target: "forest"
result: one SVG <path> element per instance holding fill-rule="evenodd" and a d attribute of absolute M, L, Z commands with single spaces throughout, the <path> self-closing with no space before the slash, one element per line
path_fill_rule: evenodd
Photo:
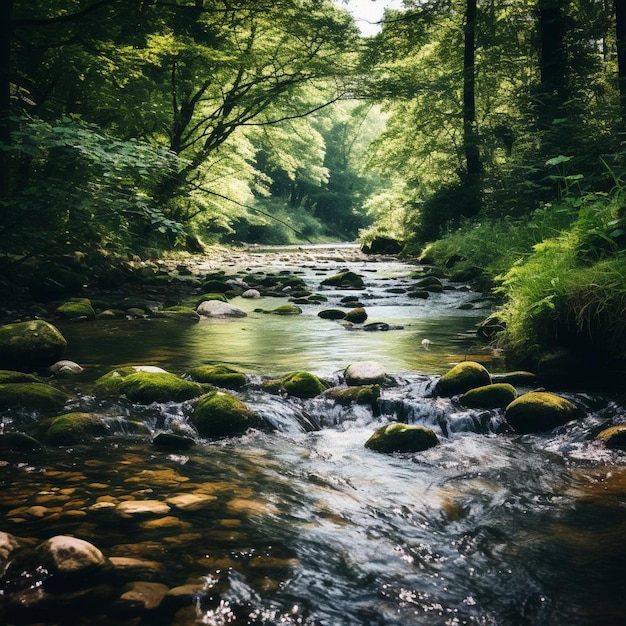
<path fill-rule="evenodd" d="M 0 292 L 7 294 L 49 265 L 79 267 L 87 276 L 115 257 L 153 257 L 175 251 L 202 252 L 210 245 L 267 244 L 357 240 L 367 246 L 380 235 L 400 241 L 405 255 L 428 261 L 495 294 L 501 305 L 490 321 L 498 345 L 532 363 L 549 347 L 576 349 L 619 368 L 626 358 L 626 152 L 626 0 L 405 0 L 403 10 L 386 10 L 380 33 L 366 38 L 338 0 L 5 0 L 0 7 Z"/>

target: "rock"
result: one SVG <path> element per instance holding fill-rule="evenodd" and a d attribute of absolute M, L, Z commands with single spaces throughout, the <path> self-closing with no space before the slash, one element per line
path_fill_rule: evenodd
<path fill-rule="evenodd" d="M 356 324 L 361 324 L 367 320 L 367 314 L 364 308 L 358 307 L 347 312 L 344 319 L 348 322 Z"/>
<path fill-rule="evenodd" d="M 416 289 L 412 290 L 407 293 L 407 297 L 413 299 L 427 299 L 431 296 L 430 295 L 429 291 L 421 289 Z"/>
<path fill-rule="evenodd" d="M 41 451 L 43 448 L 42 444 L 37 440 L 29 435 L 19 432 L 7 432 L 3 433 L 0 433 L 0 450 L 23 451 Z"/>
<path fill-rule="evenodd" d="M 133 368 L 120 368 L 106 374 L 97 380 L 93 388 L 95 395 L 124 394 L 130 401 L 145 404 L 150 404 L 154 402 L 182 402 L 201 395 L 206 392 L 206 388 L 197 383 L 183 379 L 173 374 L 166 372 L 137 371 Z"/>
<path fill-rule="evenodd" d="M 97 317 L 90 300 L 86 298 L 74 298 L 58 306 L 55 310 L 56 315 L 65 319 L 77 321 L 78 320 L 93 320 Z"/>
<path fill-rule="evenodd" d="M 173 307 L 168 307 L 156 313 L 156 317 L 186 322 L 196 322 L 200 320 L 200 316 L 192 307 L 178 306 L 171 306 Z"/>
<path fill-rule="evenodd" d="M 482 337 L 488 339 L 492 339 L 499 333 L 506 329 L 506 325 L 498 313 L 492 313 L 477 326 L 477 334 Z"/>
<path fill-rule="evenodd" d="M 269 314 L 286 316 L 291 315 L 298 315 L 302 314 L 302 309 L 294 304 L 283 304 L 271 310 L 264 312 Z"/>
<path fill-rule="evenodd" d="M 166 501 L 171 506 L 184 511 L 196 511 L 205 508 L 213 503 L 217 498 L 217 496 L 206 494 L 185 493 L 169 497 Z"/>
<path fill-rule="evenodd" d="M 113 568 L 113 573 L 118 577 L 136 579 L 140 577 L 143 579 L 150 579 L 162 573 L 164 568 L 159 562 L 129 557 L 110 557 L 109 560 Z"/>
<path fill-rule="evenodd" d="M 23 547 L 24 543 L 21 539 L 9 533 L 0 530 L 0 576 L 3 576 L 12 560 L 14 554 Z"/>
<path fill-rule="evenodd" d="M 393 423 L 379 428 L 374 433 L 365 443 L 365 447 L 374 451 L 387 453 L 398 452 L 407 453 L 423 451 L 435 446 L 439 443 L 437 435 L 431 429 L 421 426 L 398 423 Z"/>
<path fill-rule="evenodd" d="M 501 374 L 492 375 L 492 383 L 508 383 L 512 385 L 523 385 L 534 386 L 537 382 L 537 377 L 534 373 L 526 371 L 514 371 Z"/>
<path fill-rule="evenodd" d="M 247 316 L 247 313 L 241 309 L 230 304 L 216 300 L 204 301 L 197 307 L 196 312 L 203 317 L 218 318 L 242 318 Z"/>
<path fill-rule="evenodd" d="M 169 505 L 158 500 L 130 500 L 119 503 L 116 507 L 116 512 L 122 517 L 127 518 L 144 517 L 149 516 L 153 517 L 167 514 L 171 510 Z"/>
<path fill-rule="evenodd" d="M 430 276 L 418 281 L 415 286 L 418 289 L 429 292 L 434 293 L 439 293 L 443 292 L 443 285 L 440 279 L 434 276 Z"/>
<path fill-rule="evenodd" d="M 0 384 L 11 383 L 20 383 L 41 382 L 41 380 L 38 376 L 21 372 L 9 370 L 0 370 Z"/>
<path fill-rule="evenodd" d="M 156 610 L 161 604 L 169 590 L 167 586 L 161 583 L 137 581 L 129 583 L 126 587 L 126 590 L 113 605 L 113 612 L 128 615 L 140 614 L 149 611 Z"/>
<path fill-rule="evenodd" d="M 355 386 L 345 388 L 336 388 L 328 390 L 324 395 L 333 400 L 342 406 L 347 406 L 351 404 L 368 405 L 373 405 L 380 396 L 380 385 L 376 384 Z"/>
<path fill-rule="evenodd" d="M 532 392 L 521 395 L 506 408 L 505 415 L 506 420 L 517 433 L 536 433 L 550 430 L 580 417 L 581 413 L 577 406 L 568 400 L 557 395 L 546 392 Z"/>
<path fill-rule="evenodd" d="M 42 429 L 41 436 L 44 441 L 57 445 L 75 445 L 108 434 L 108 430 L 104 423 L 97 417 L 88 413 L 75 412 L 59 416 L 45 422 L 45 428 Z"/>
<path fill-rule="evenodd" d="M 400 241 L 390 237 L 378 236 L 373 238 L 369 244 L 365 244 L 361 247 L 361 251 L 365 254 L 372 255 L 376 255 L 380 254 L 387 255 L 396 255 L 403 251 L 404 244 Z"/>
<path fill-rule="evenodd" d="M 263 422 L 245 404 L 230 394 L 218 391 L 204 395 L 198 402 L 191 417 L 191 422 L 196 428 L 202 437 L 216 438 L 240 435 L 249 428 L 260 427 Z"/>
<path fill-rule="evenodd" d="M 351 271 L 344 271 L 327 278 L 323 280 L 321 284 L 325 286 L 332 286 L 347 289 L 362 289 L 365 285 L 362 277 Z"/>
<path fill-rule="evenodd" d="M 218 279 L 210 279 L 203 283 L 202 288 L 203 291 L 209 293 L 219 293 L 224 294 L 230 290 L 231 290 L 231 287 L 226 281 Z"/>
<path fill-rule="evenodd" d="M 204 365 L 190 369 L 187 375 L 193 380 L 197 382 L 211 384 L 220 387 L 231 389 L 237 389 L 243 387 L 247 382 L 247 376 L 244 374 L 226 365 Z"/>
<path fill-rule="evenodd" d="M 317 376 L 308 372 L 299 371 L 291 373 L 281 378 L 282 385 L 288 394 L 300 398 L 312 398 L 320 394 L 328 388 L 328 385 Z"/>
<path fill-rule="evenodd" d="M 226 295 L 222 293 L 206 293 L 199 297 L 196 302 L 196 310 L 203 302 L 210 301 L 218 301 L 226 303 L 228 302 Z"/>
<path fill-rule="evenodd" d="M 175 451 L 186 450 L 195 445 L 195 441 L 192 438 L 173 433 L 160 432 L 153 438 L 152 443 L 155 446 Z"/>
<path fill-rule="evenodd" d="M 463 394 L 471 389 L 491 384 L 491 378 L 489 373 L 485 367 L 478 363 L 471 361 L 464 361 L 455 366 L 440 378 L 435 387 L 435 393 L 440 396 L 447 397 L 459 394 Z"/>
<path fill-rule="evenodd" d="M 8 383 L 0 385 L 0 409 L 15 408 L 37 411 L 48 412 L 59 411 L 70 398 L 67 394 L 47 384 L 41 383 Z"/>
<path fill-rule="evenodd" d="M 596 437 L 603 442 L 608 448 L 626 450 L 626 425 L 624 424 L 612 426 L 601 431 Z"/>
<path fill-rule="evenodd" d="M 459 397 L 459 402 L 464 406 L 471 408 L 481 408 L 485 409 L 494 408 L 506 408 L 511 402 L 517 398 L 517 391 L 513 386 L 507 383 L 497 383 L 475 388 L 468 391 Z"/>
<path fill-rule="evenodd" d="M 335 309 L 326 309 L 318 312 L 318 317 L 323 319 L 336 320 L 340 320 L 346 318 L 346 312 L 341 310 Z"/>
<path fill-rule="evenodd" d="M 350 365 L 345 369 L 344 374 L 345 381 L 348 386 L 355 386 L 375 384 L 389 384 L 393 381 L 386 373 L 380 364 L 375 361 L 362 361 Z"/>
<path fill-rule="evenodd" d="M 241 297 L 248 299 L 257 299 L 261 298 L 261 292 L 256 289 L 246 289 L 241 295 Z"/>
<path fill-rule="evenodd" d="M 48 369 L 51 373 L 55 374 L 66 375 L 76 374 L 84 371 L 82 367 L 78 364 L 73 361 L 67 360 L 60 360 L 51 365 Z"/>
<path fill-rule="evenodd" d="M 10 369 L 35 368 L 40 366 L 47 367 L 61 358 L 67 346 L 67 342 L 56 327 L 42 320 L 34 320 L 0 326 L 0 367 Z"/>

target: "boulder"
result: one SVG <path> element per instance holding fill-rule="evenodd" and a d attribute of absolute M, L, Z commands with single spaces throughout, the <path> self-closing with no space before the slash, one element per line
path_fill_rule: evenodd
<path fill-rule="evenodd" d="M 80 373 L 84 371 L 82 367 L 74 361 L 68 360 L 60 360 L 51 365 L 48 369 L 52 374 L 63 375 L 71 375 Z"/>
<path fill-rule="evenodd" d="M 346 318 L 346 312 L 338 309 L 324 309 L 318 313 L 318 317 L 323 319 L 336 320 L 340 320 Z"/>
<path fill-rule="evenodd" d="M 491 384 L 491 378 L 489 373 L 485 367 L 478 363 L 471 361 L 465 361 L 458 364 L 451 369 L 440 378 L 435 387 L 435 393 L 440 396 L 447 397 L 459 394 L 463 394 L 471 389 Z"/>
<path fill-rule="evenodd" d="M 409 453 L 423 451 L 432 447 L 436 446 L 439 442 L 438 438 L 434 431 L 426 427 L 401 423 L 393 423 L 381 427 L 375 431 L 369 439 L 365 442 L 365 447 L 374 451 L 388 453 L 396 452 Z"/>
<path fill-rule="evenodd" d="M 362 361 L 350 365 L 345 369 L 344 374 L 345 383 L 349 386 L 355 386 L 377 384 L 389 384 L 393 381 L 386 373 L 381 365 L 375 361 Z"/>
<path fill-rule="evenodd" d="M 35 375 L 17 371 L 9 370 L 0 370 L 0 384 L 11 383 L 18 383 L 41 382 L 41 379 Z"/>
<path fill-rule="evenodd" d="M 357 307 L 347 312 L 344 319 L 348 322 L 356 324 L 361 324 L 366 321 L 368 317 L 365 309 L 361 307 Z"/>
<path fill-rule="evenodd" d="M 203 301 L 197 308 L 196 311 L 200 316 L 214 318 L 242 318 L 247 316 L 246 312 L 239 308 L 230 304 L 216 300 Z"/>
<path fill-rule="evenodd" d="M 11 369 L 46 367 L 50 365 L 61 358 L 67 346 L 65 339 L 56 327 L 42 320 L 35 320 L 0 326 L 0 367 Z"/>
<path fill-rule="evenodd" d="M 71 397 L 67 394 L 47 384 L 41 383 L 7 383 L 0 385 L 0 409 L 14 408 L 51 413 L 60 410 Z"/>
<path fill-rule="evenodd" d="M 608 448 L 626 450 L 626 424 L 621 424 L 619 425 L 611 426 L 601 431 L 596 437 L 603 442 Z"/>
<path fill-rule="evenodd" d="M 328 385 L 317 376 L 308 372 L 298 371 L 289 374 L 281 378 L 282 385 L 288 394 L 300 398 L 313 398 L 320 394 L 328 388 Z"/>
<path fill-rule="evenodd" d="M 23 547 L 24 543 L 21 539 L 9 533 L 0 530 L 0 576 L 4 575 L 5 571 L 12 560 L 14 554 Z"/>
<path fill-rule="evenodd" d="M 201 304 L 206 301 L 218 301 L 222 302 L 227 303 L 228 301 L 227 297 L 222 293 L 205 293 L 196 300 L 196 308 Z"/>
<path fill-rule="evenodd" d="M 42 444 L 37 440 L 29 435 L 21 432 L 11 432 L 0 433 L 0 450 L 23 451 L 21 452 L 36 451 L 41 451 L 43 448 Z"/>
<path fill-rule="evenodd" d="M 332 286 L 347 289 L 360 289 L 365 286 L 362 277 L 351 271 L 344 271 L 327 278 L 320 283 L 325 286 Z"/>
<path fill-rule="evenodd" d="M 191 422 L 202 437 L 218 438 L 238 435 L 244 433 L 248 428 L 261 427 L 262 421 L 244 403 L 230 394 L 218 391 L 201 396 L 195 407 L 191 418 Z"/>
<path fill-rule="evenodd" d="M 226 365 L 203 365 L 191 369 L 187 374 L 192 380 L 200 383 L 211 384 L 221 388 L 235 389 L 243 387 L 247 382 L 247 376 L 244 374 Z"/>
<path fill-rule="evenodd" d="M 74 298 L 58 306 L 55 310 L 56 315 L 63 318 L 76 321 L 81 320 L 94 320 L 97 316 L 90 300 L 86 298 Z"/>
<path fill-rule="evenodd" d="M 302 314 L 302 309 L 296 305 L 291 303 L 287 303 L 279 306 L 271 310 L 264 312 L 269 314 L 286 316 L 293 315 L 298 315 Z"/>
<path fill-rule="evenodd" d="M 475 388 L 468 391 L 459 397 L 459 402 L 464 406 L 471 408 L 480 408 L 484 409 L 497 408 L 506 408 L 511 402 L 517 398 L 517 391 L 513 386 L 507 383 L 496 383 Z"/>
<path fill-rule="evenodd" d="M 378 236 L 373 238 L 371 242 L 362 246 L 361 250 L 364 254 L 373 255 L 383 254 L 384 255 L 396 255 L 403 251 L 404 244 L 400 241 L 390 237 Z"/>
<path fill-rule="evenodd" d="M 157 610 L 168 593 L 169 589 L 165 584 L 153 582 L 136 581 L 128 583 L 124 592 L 112 607 L 113 613 L 124 615 L 140 615 L 145 612 Z"/>
<path fill-rule="evenodd" d="M 165 432 L 161 432 L 154 436 L 152 443 L 155 446 L 164 449 L 178 451 L 190 449 L 196 443 L 192 438 L 173 433 Z"/>
<path fill-rule="evenodd" d="M 104 423 L 97 417 L 89 413 L 75 412 L 59 416 L 45 422 L 44 426 L 41 430 L 41 436 L 44 441 L 57 445 L 74 445 L 82 443 L 107 434 L 108 430 Z"/>
<path fill-rule="evenodd" d="M 196 322 L 200 320 L 199 314 L 191 307 L 179 306 L 172 306 L 157 312 L 156 317 L 185 322 Z"/>
<path fill-rule="evenodd" d="M 550 430 L 580 417 L 581 413 L 577 406 L 565 398 L 546 392 L 530 392 L 520 396 L 507 407 L 505 413 L 506 420 L 515 431 L 521 433 L 536 433 Z"/>
<path fill-rule="evenodd" d="M 334 388 L 327 391 L 324 395 L 333 400 L 342 406 L 347 406 L 351 404 L 368 405 L 373 405 L 380 396 L 380 385 L 376 384 L 355 386 L 345 388 Z"/>
<path fill-rule="evenodd" d="M 241 295 L 241 297 L 248 299 L 257 299 L 261 298 L 261 294 L 259 290 L 250 288 L 250 289 L 245 290 Z"/>

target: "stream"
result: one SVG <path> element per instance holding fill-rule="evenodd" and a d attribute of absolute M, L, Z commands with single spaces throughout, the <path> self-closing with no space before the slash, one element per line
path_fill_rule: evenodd
<path fill-rule="evenodd" d="M 476 336 L 476 325 L 490 313 L 492 303 L 463 284 L 453 284 L 423 300 L 406 297 L 417 266 L 391 257 L 367 258 L 353 246 L 316 246 L 233 252 L 219 259 L 193 259 L 192 273 L 201 275 L 221 269 L 233 272 L 298 272 L 312 291 L 327 296 L 327 302 L 302 305 L 302 316 L 276 316 L 262 312 L 289 301 L 289 296 L 230 301 L 248 312 L 247 318 L 182 324 L 160 319 L 121 319 L 55 323 L 69 342 L 66 357 L 83 366 L 84 372 L 57 382 L 75 396 L 68 408 L 103 415 L 112 433 L 93 444 L 53 448 L 37 453 L 4 453 L 0 460 L 0 530 L 36 542 L 57 535 L 72 535 L 95 544 L 108 558 L 138 558 L 145 566 L 131 571 L 125 584 L 143 580 L 165 586 L 171 593 L 157 607 L 137 612 L 119 600 L 121 589 L 106 583 L 58 607 L 40 596 L 41 576 L 24 571 L 22 611 L 8 612 L 10 624 L 143 625 L 309 625 L 313 626 L 612 625 L 623 623 L 623 600 L 626 589 L 626 452 L 607 449 L 594 437 L 603 427 L 625 422 L 626 410 L 617 398 L 584 391 L 561 393 L 585 408 L 586 418 L 537 436 L 504 433 L 502 410 L 470 410 L 431 393 L 438 376 L 463 359 L 482 362 L 492 373 L 506 372 L 505 359 Z M 197 441 L 190 450 L 174 452 L 151 446 L 148 434 L 175 429 L 190 433 L 188 403 L 137 405 L 89 396 L 89 384 L 118 365 L 152 365 L 180 375 L 196 365 L 227 364 L 249 375 L 250 384 L 234 393 L 273 426 L 270 432 L 251 430 L 237 438 Z M 298 370 L 310 371 L 338 386 L 346 366 L 365 359 L 379 362 L 396 383 L 382 389 L 377 410 L 361 405 L 342 407 L 321 396 L 305 400 L 263 393 L 258 381 Z M 418 454 L 379 454 L 363 446 L 376 428 L 396 419 L 435 429 L 441 444 Z M 390 330 L 369 332 L 317 316 L 322 309 L 341 307 L 341 299 L 357 293 L 371 321 L 389 324 Z M 169 503 L 166 513 L 120 517 L 115 505 L 136 499 Z M 322 280 L 346 268 L 364 277 L 365 287 L 359 291 L 320 286 Z M 37 415 L 3 415 L 5 428 L 37 419 Z M 198 495 L 195 506 L 174 506 L 177 496 Z"/>

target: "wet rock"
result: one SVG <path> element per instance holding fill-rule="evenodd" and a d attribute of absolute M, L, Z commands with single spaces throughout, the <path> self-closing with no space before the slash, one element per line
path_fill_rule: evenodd
<path fill-rule="evenodd" d="M 201 316 L 212 318 L 239 318 L 246 317 L 247 313 L 241 309 L 230 304 L 216 300 L 202 302 L 197 308 L 196 311 Z"/>
<path fill-rule="evenodd" d="M 576 405 L 564 398 L 548 392 L 532 392 L 521 395 L 506 408 L 505 415 L 506 420 L 517 433 L 536 433 L 550 430 L 580 417 L 581 412 Z"/>
<path fill-rule="evenodd" d="M 230 394 L 222 392 L 215 392 L 204 395 L 197 403 L 191 418 L 191 422 L 202 437 L 216 438 L 232 436 L 241 434 L 249 428 L 260 427 L 263 422 L 245 404 Z"/>
<path fill-rule="evenodd" d="M 226 365 L 203 365 L 191 369 L 187 374 L 192 380 L 201 383 L 211 384 L 220 387 L 231 389 L 237 389 L 246 385 L 247 379 L 246 375 Z"/>
<path fill-rule="evenodd" d="M 15 408 L 51 413 L 60 410 L 70 398 L 67 394 L 47 384 L 41 383 L 7 383 L 0 385 L 0 409 Z"/>
<path fill-rule="evenodd" d="M 351 271 L 344 271 L 327 278 L 323 280 L 321 284 L 325 286 L 332 286 L 347 289 L 362 289 L 365 285 L 361 276 Z"/>
<path fill-rule="evenodd" d="M 422 289 L 412 289 L 407 293 L 407 297 L 413 299 L 427 299 L 431 296 L 430 295 L 429 291 Z"/>
<path fill-rule="evenodd" d="M 496 383 L 475 388 L 468 391 L 459 397 L 459 402 L 464 406 L 471 408 L 482 408 L 486 409 L 495 408 L 506 408 L 511 402 L 517 398 L 517 391 L 513 386 L 507 383 Z"/>
<path fill-rule="evenodd" d="M 96 318 L 96 314 L 90 300 L 86 298 L 74 298 L 59 305 L 55 310 L 55 314 L 60 317 L 73 321 L 84 320 L 93 320 Z"/>
<path fill-rule="evenodd" d="M 348 386 L 355 386 L 377 384 L 391 384 L 393 381 L 386 373 L 382 366 L 377 361 L 362 361 L 350 365 L 345 369 L 344 374 L 345 381 Z"/>
<path fill-rule="evenodd" d="M 186 322 L 196 322 L 200 320 L 199 314 L 191 307 L 181 306 L 174 306 L 168 307 L 156 313 L 156 317 Z"/>
<path fill-rule="evenodd" d="M 206 494 L 186 493 L 169 497 L 166 501 L 168 504 L 178 509 L 185 511 L 195 511 L 200 510 L 209 506 L 218 498 L 212 495 Z"/>
<path fill-rule="evenodd" d="M 259 290 L 255 289 L 246 289 L 241 295 L 241 297 L 248 299 L 257 299 L 261 298 L 261 294 Z"/>
<path fill-rule="evenodd" d="M 485 367 L 478 363 L 471 361 L 465 361 L 458 364 L 451 369 L 440 378 L 435 387 L 435 393 L 440 396 L 447 397 L 459 394 L 463 394 L 471 389 L 491 384 L 491 376 Z"/>
<path fill-rule="evenodd" d="M 8 566 L 12 560 L 15 553 L 21 549 L 24 545 L 23 540 L 9 533 L 0 530 L 0 576 L 4 575 Z"/>
<path fill-rule="evenodd" d="M 373 405 L 380 396 L 380 385 L 376 384 L 355 386 L 345 388 L 336 388 L 328 390 L 324 395 L 333 400 L 342 406 L 349 406 L 350 404 L 369 405 Z"/>
<path fill-rule="evenodd" d="M 120 516 L 125 518 L 146 517 L 153 517 L 167 514 L 170 510 L 170 506 L 165 503 L 158 500 L 130 500 L 119 503 L 116 507 L 116 511 Z"/>
<path fill-rule="evenodd" d="M 196 308 L 204 302 L 209 301 L 218 301 L 226 303 L 229 301 L 224 293 L 205 293 L 196 300 Z"/>
<path fill-rule="evenodd" d="M 443 285 L 440 279 L 435 276 L 430 276 L 420 280 L 416 283 L 415 287 L 424 291 L 435 293 L 439 293 L 443 292 Z"/>
<path fill-rule="evenodd" d="M 60 360 L 51 365 L 48 369 L 52 374 L 63 375 L 71 375 L 80 373 L 85 370 L 77 363 L 73 361 L 69 360 Z"/>
<path fill-rule="evenodd" d="M 492 313 L 478 325 L 477 334 L 482 337 L 487 339 L 491 339 L 506 328 L 506 325 L 498 313 Z"/>
<path fill-rule="evenodd" d="M 40 435 L 43 440 L 49 443 L 57 445 L 73 445 L 86 442 L 95 438 L 108 434 L 108 429 L 100 419 L 92 414 L 80 412 L 75 412 L 59 416 L 45 422 Z"/>
<path fill-rule="evenodd" d="M 347 312 L 344 319 L 348 322 L 356 324 L 361 324 L 367 320 L 367 313 L 363 307 L 357 307 Z"/>
<path fill-rule="evenodd" d="M 300 398 L 313 398 L 320 394 L 328 388 L 327 384 L 317 376 L 308 372 L 299 371 L 291 373 L 281 378 L 282 385 L 288 394 Z"/>
<path fill-rule="evenodd" d="M 36 439 L 31 436 L 21 432 L 7 432 L 3 433 L 0 433 L 0 450 L 23 451 L 39 451 L 43 449 L 42 444 Z"/>
<path fill-rule="evenodd" d="M 152 445 L 174 451 L 187 450 L 193 446 L 195 442 L 192 438 L 174 433 L 160 432 L 152 440 Z"/>
<path fill-rule="evenodd" d="M 114 576 L 129 579 L 135 579 L 139 578 L 146 579 L 150 579 L 162 573 L 164 567 L 159 562 L 131 557 L 110 557 L 109 560 L 113 569 Z"/>
<path fill-rule="evenodd" d="M 379 236 L 373 238 L 371 242 L 362 246 L 361 250 L 364 254 L 373 255 L 383 254 L 384 255 L 396 255 L 402 252 L 404 245 L 401 241 L 389 237 Z"/>
<path fill-rule="evenodd" d="M 38 376 L 21 372 L 9 370 L 0 370 L 0 384 L 11 383 L 22 383 L 41 382 L 41 380 Z"/>
<path fill-rule="evenodd" d="M 231 287 L 226 281 L 218 279 L 210 279 L 203 283 L 202 288 L 203 291 L 209 293 L 221 293 L 223 294 L 229 291 Z"/>
<path fill-rule="evenodd" d="M 626 450 L 626 425 L 624 424 L 612 426 L 601 431 L 596 437 L 603 442 L 608 448 Z"/>
<path fill-rule="evenodd" d="M 70 296 L 78 294 L 81 290 L 85 281 L 85 277 L 62 264 L 51 263 L 46 267 L 39 268 L 31 273 L 28 287 L 31 294 L 34 299 L 40 301 L 47 301 L 58 300 Z"/>
<path fill-rule="evenodd" d="M 525 385 L 532 386 L 537 383 L 537 375 L 531 372 L 525 371 L 514 371 L 501 374 L 496 374 L 492 375 L 492 383 L 508 383 L 512 385 Z"/>
<path fill-rule="evenodd" d="M 292 304 L 284 304 L 277 307 L 268 311 L 263 312 L 268 314 L 285 316 L 298 315 L 302 314 L 302 309 L 296 305 L 291 303 Z"/>
<path fill-rule="evenodd" d="M 338 309 L 324 309 L 318 313 L 318 317 L 323 319 L 336 320 L 343 320 L 346 316 L 346 312 Z"/>
<path fill-rule="evenodd" d="M 47 367 L 61 358 L 67 346 L 67 342 L 56 327 L 42 320 L 35 320 L 0 326 L 0 368 L 26 368 Z"/>
<path fill-rule="evenodd" d="M 420 452 L 435 446 L 439 443 L 438 437 L 431 429 L 421 426 L 402 424 L 404 423 L 393 423 L 379 428 L 374 433 L 365 443 L 365 447 L 372 450 L 385 453 L 400 452 L 405 453 Z"/>
<path fill-rule="evenodd" d="M 113 607 L 113 611 L 118 614 L 129 615 L 139 615 L 147 611 L 153 611 L 159 607 L 169 590 L 167 586 L 161 583 L 139 581 L 127 584 L 126 590 L 115 603 Z"/>

